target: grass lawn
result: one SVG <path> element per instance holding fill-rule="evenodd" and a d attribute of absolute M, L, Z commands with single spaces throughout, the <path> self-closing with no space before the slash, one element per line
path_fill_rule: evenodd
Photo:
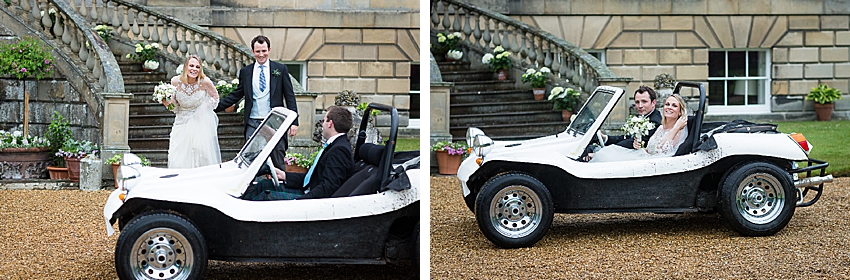
<path fill-rule="evenodd" d="M 790 133 L 795 132 L 803 134 L 813 147 L 809 157 L 826 161 L 830 164 L 826 171 L 834 176 L 850 176 L 850 144 L 847 142 L 850 137 L 850 120 L 843 120 L 841 121 L 817 122 L 813 121 L 799 122 L 777 122 L 778 130 L 785 133 Z"/>
<path fill-rule="evenodd" d="M 397 138 L 396 149 L 396 151 L 409 151 L 420 150 L 420 139 L 418 138 Z"/>

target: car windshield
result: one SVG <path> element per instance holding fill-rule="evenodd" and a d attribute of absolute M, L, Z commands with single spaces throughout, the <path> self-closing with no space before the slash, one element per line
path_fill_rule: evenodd
<path fill-rule="evenodd" d="M 614 92 L 600 89 L 593 94 L 568 128 L 568 131 L 574 133 L 585 134 L 602 112 L 614 95 Z"/>
<path fill-rule="evenodd" d="M 256 158 L 268 143 L 285 120 L 285 116 L 277 114 L 270 114 L 268 118 L 263 122 L 255 132 L 252 137 L 240 153 L 239 156 L 246 165 L 250 165 Z"/>

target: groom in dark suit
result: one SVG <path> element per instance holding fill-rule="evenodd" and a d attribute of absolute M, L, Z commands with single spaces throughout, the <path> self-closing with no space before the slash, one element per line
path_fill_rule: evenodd
<path fill-rule="evenodd" d="M 661 125 L 662 117 L 659 111 L 655 109 L 657 101 L 657 94 L 652 88 L 645 86 L 641 86 L 634 92 L 635 107 L 638 115 L 650 119 L 648 120 L 656 126 L 649 131 L 647 135 L 643 135 L 641 140 L 644 144 L 648 142 L 649 139 Z M 621 136 L 614 136 L 608 137 L 604 145 L 609 145 L 614 144 L 629 149 L 634 149 L 633 145 L 634 139 L 625 134 Z"/>
<path fill-rule="evenodd" d="M 270 180 L 264 179 L 248 188 L 241 198 L 251 200 L 277 200 L 323 198 L 331 197 L 354 172 L 354 163 L 350 144 L 347 134 L 352 125 L 352 115 L 347 109 L 332 105 L 324 117 L 322 125 L 322 135 L 327 141 L 307 173 L 284 172 L 275 167 L 272 176 L 277 176 L 283 186 L 275 186 Z"/>
<path fill-rule="evenodd" d="M 245 128 L 245 137 L 247 141 L 273 107 L 285 107 L 297 113 L 297 105 L 289 73 L 286 66 L 268 59 L 271 46 L 269 39 L 261 34 L 251 40 L 252 51 L 256 61 L 239 70 L 239 84 L 228 96 L 219 102 L 215 112 L 219 112 L 245 98 L 244 110 Z M 272 154 L 272 159 L 275 165 L 284 166 L 285 152 L 288 146 L 288 139 L 284 136 Z M 288 136 L 296 136 L 298 129 L 298 121 L 297 117 L 289 129 Z"/>

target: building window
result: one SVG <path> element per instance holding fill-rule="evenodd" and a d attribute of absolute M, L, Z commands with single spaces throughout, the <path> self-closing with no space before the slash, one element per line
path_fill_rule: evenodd
<path fill-rule="evenodd" d="M 717 108 L 725 107 L 730 108 L 743 108 L 752 109 L 756 107 L 761 107 L 769 111 L 769 90 L 768 55 L 767 51 L 755 50 L 716 50 L 709 51 L 708 80 L 708 105 Z M 724 113 L 724 110 L 719 110 L 718 113 Z M 733 113 L 735 111 L 727 111 Z"/>
<path fill-rule="evenodd" d="M 292 62 L 278 61 L 283 64 L 286 65 L 290 75 L 297 80 L 299 84 L 301 84 L 302 88 L 306 90 L 307 89 L 306 80 L 307 82 L 306 71 L 306 62 Z"/>
<path fill-rule="evenodd" d="M 420 64 L 411 63 L 410 66 L 411 67 L 410 72 L 410 100 L 409 119 L 420 119 Z"/>

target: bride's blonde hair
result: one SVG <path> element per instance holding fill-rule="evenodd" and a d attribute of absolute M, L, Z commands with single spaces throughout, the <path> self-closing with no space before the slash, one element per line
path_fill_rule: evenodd
<path fill-rule="evenodd" d="M 195 82 L 199 82 L 202 80 L 207 77 L 205 76 L 203 69 L 203 63 L 200 58 L 196 55 L 192 54 L 194 55 L 189 55 L 184 62 L 183 65 L 182 73 L 180 75 L 180 81 L 185 84 L 189 84 L 188 79 L 188 64 L 189 60 L 193 58 L 197 60 L 199 65 L 201 66 L 199 70 L 198 80 Z"/>
<path fill-rule="evenodd" d="M 682 97 L 678 94 L 673 94 L 668 97 L 669 100 L 669 97 L 674 97 L 679 104 L 679 107 L 680 117 L 683 116 L 687 117 L 688 115 L 687 110 L 687 106 L 685 102 Z M 662 114 L 662 124 L 666 122 L 666 118 L 667 117 Z"/>

